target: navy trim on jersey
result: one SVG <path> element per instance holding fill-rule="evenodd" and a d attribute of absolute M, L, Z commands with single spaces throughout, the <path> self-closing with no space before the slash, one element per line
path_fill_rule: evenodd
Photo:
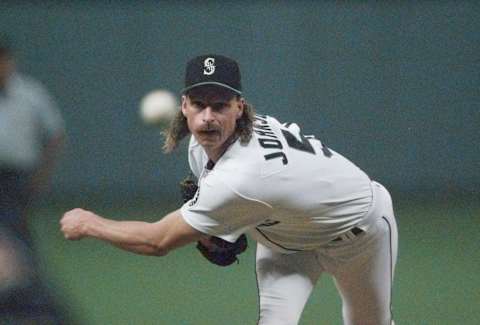
<path fill-rule="evenodd" d="M 293 251 L 298 252 L 303 250 L 297 249 L 287 248 L 275 242 L 269 238 L 257 227 L 255 229 L 268 241 L 273 244 L 285 250 L 289 251 Z"/>
<path fill-rule="evenodd" d="M 215 164 L 215 162 L 213 162 L 213 161 L 209 159 L 205 167 L 206 169 L 210 171 L 214 168 Z"/>
<path fill-rule="evenodd" d="M 392 323 L 393 317 L 392 305 L 393 295 L 393 259 L 392 238 L 392 228 L 390 223 L 387 218 L 384 216 L 381 218 L 386 222 L 389 229 L 389 241 L 390 261 L 390 282 L 391 280 L 390 289 L 390 323 Z"/>

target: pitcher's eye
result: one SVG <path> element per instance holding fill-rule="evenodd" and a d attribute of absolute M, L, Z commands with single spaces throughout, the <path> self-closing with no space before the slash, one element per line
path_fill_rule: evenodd
<path fill-rule="evenodd" d="M 194 108 L 202 109 L 206 107 L 205 103 L 204 103 L 200 101 L 192 101 L 192 106 L 196 107 Z"/>
<path fill-rule="evenodd" d="M 224 102 L 219 102 L 215 103 L 212 103 L 211 108 L 212 106 L 212 109 L 216 111 L 220 111 L 228 106 L 228 104 Z"/>

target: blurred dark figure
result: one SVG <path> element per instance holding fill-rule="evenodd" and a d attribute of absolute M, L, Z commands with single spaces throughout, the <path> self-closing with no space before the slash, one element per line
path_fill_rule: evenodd
<path fill-rule="evenodd" d="M 64 135 L 64 123 L 58 110 L 45 88 L 38 82 L 17 72 L 10 43 L 6 36 L 0 35 L 0 324 L 71 324 L 64 319 L 64 314 L 55 303 L 40 276 L 36 263 L 35 251 L 29 232 L 26 211 L 29 204 L 45 187 L 56 157 L 62 146 Z"/>

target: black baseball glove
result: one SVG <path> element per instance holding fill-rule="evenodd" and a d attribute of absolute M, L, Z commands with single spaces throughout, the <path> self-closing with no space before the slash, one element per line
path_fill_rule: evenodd
<path fill-rule="evenodd" d="M 232 243 L 226 241 L 220 238 L 212 236 L 212 237 L 197 242 L 197 248 L 201 253 L 204 257 L 212 263 L 221 266 L 228 266 L 235 262 L 239 263 L 238 260 L 237 255 L 241 254 L 247 249 L 248 245 L 246 236 L 243 233 L 237 240 L 236 242 Z"/>
<path fill-rule="evenodd" d="M 196 247 L 204 257 L 212 263 L 221 266 L 227 266 L 238 261 L 237 255 L 242 253 L 247 249 L 248 245 L 246 236 L 243 233 L 234 244 L 214 236 L 198 241 Z M 182 198 L 184 203 L 192 199 L 195 195 L 198 189 L 196 182 L 193 176 L 190 175 L 182 181 L 180 183 L 180 187 Z"/>
<path fill-rule="evenodd" d="M 198 189 L 197 183 L 193 175 L 189 175 L 179 183 L 182 198 L 184 203 L 185 203 L 192 199 L 195 195 Z"/>

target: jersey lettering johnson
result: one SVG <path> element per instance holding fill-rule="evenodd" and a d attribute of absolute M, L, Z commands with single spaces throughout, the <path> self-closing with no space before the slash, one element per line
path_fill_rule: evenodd
<path fill-rule="evenodd" d="M 257 114 L 255 117 L 255 121 L 253 129 L 256 134 L 259 135 L 258 141 L 261 147 L 268 149 L 278 149 L 275 152 L 264 155 L 265 160 L 268 160 L 277 158 L 281 158 L 284 165 L 288 164 L 288 160 L 287 156 L 283 150 L 283 146 L 277 135 L 272 130 L 267 121 L 267 116 Z M 286 129 L 282 129 L 281 132 L 289 147 L 307 153 L 315 155 L 316 153 L 312 145 L 309 140 L 318 140 L 313 136 L 305 136 L 301 133 L 299 134 L 300 140 L 295 137 L 291 132 Z M 322 152 L 325 157 L 329 158 L 332 156 L 332 152 L 322 143 Z"/>
<path fill-rule="evenodd" d="M 288 159 L 286 155 L 283 151 L 283 145 L 279 140 L 277 136 L 272 130 L 267 121 L 267 116 L 263 115 L 256 115 L 253 129 L 255 133 L 259 135 L 258 141 L 261 146 L 266 149 L 276 149 L 275 152 L 264 155 L 264 159 L 268 160 L 277 158 L 281 158 L 284 165 L 288 164 Z"/>

